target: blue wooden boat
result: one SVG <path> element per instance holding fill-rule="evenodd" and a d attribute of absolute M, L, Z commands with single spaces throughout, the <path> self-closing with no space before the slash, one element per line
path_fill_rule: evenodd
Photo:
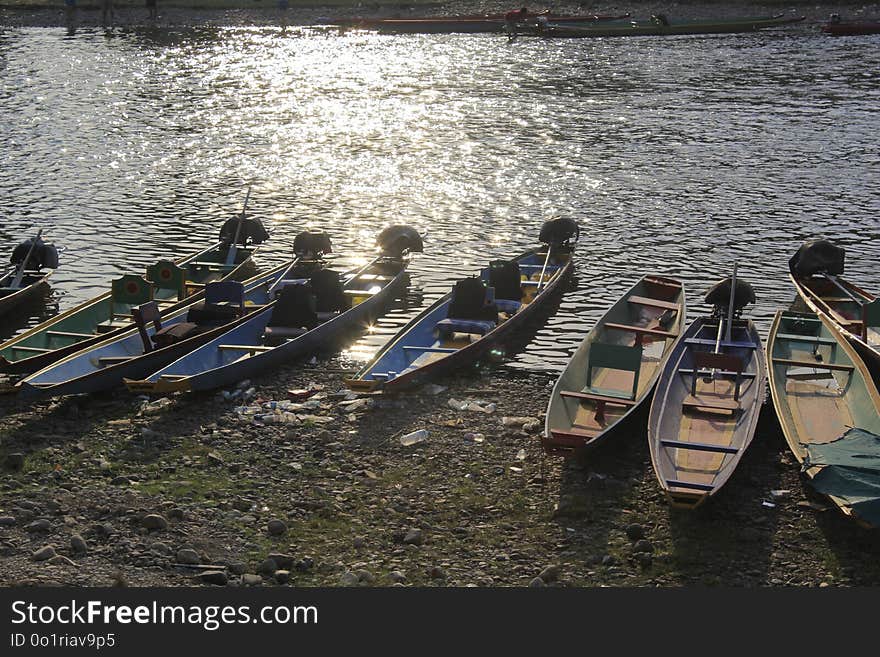
<path fill-rule="evenodd" d="M 459 281 L 453 290 L 441 298 L 410 322 L 365 366 L 353 377 L 345 380 L 346 386 L 357 391 L 397 391 L 424 381 L 428 378 L 475 361 L 536 314 L 539 307 L 558 290 L 573 268 L 572 254 L 578 234 L 577 224 L 567 219 L 556 219 L 543 225 L 540 239 L 546 246 L 531 249 L 509 261 L 495 261 L 480 272 L 479 276 Z"/>
<path fill-rule="evenodd" d="M 0 344 L 0 372 L 19 374 L 34 373 L 69 355 L 133 329 L 131 308 L 150 300 L 156 300 L 166 313 L 178 309 L 201 298 L 207 283 L 220 280 L 240 280 L 253 271 L 253 256 L 258 247 L 269 236 L 257 219 L 233 217 L 223 224 L 218 243 L 176 261 L 162 260 L 147 268 L 145 276 L 126 275 L 112 282 L 109 290 L 62 313 Z"/>
<path fill-rule="evenodd" d="M 157 393 L 185 390 L 208 390 L 232 384 L 243 379 L 258 376 L 283 363 L 313 353 L 352 329 L 365 326 L 372 319 L 383 313 L 408 282 L 406 271 L 409 253 L 422 250 L 421 239 L 414 230 L 402 226 L 391 226 L 378 237 L 381 254 L 365 266 L 341 276 L 327 268 L 309 278 L 291 281 L 278 291 L 277 297 L 265 307 L 164 368 L 154 371 L 143 379 L 128 379 L 124 382 L 131 391 Z"/>

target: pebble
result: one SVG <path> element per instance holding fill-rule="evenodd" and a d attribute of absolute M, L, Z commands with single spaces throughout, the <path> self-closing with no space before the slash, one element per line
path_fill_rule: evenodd
<path fill-rule="evenodd" d="M 234 562 L 228 565 L 229 571 L 236 575 L 241 575 L 245 574 L 247 569 L 247 565 L 241 562 Z"/>
<path fill-rule="evenodd" d="M 422 545 L 424 538 L 423 540 L 422 530 L 414 528 L 408 530 L 405 535 L 403 539 L 403 544 L 418 545 Z"/>
<path fill-rule="evenodd" d="M 641 552 L 636 554 L 636 559 L 639 565 L 643 568 L 648 568 L 652 566 L 653 560 L 652 555 L 648 552 Z"/>
<path fill-rule="evenodd" d="M 171 556 L 174 552 L 172 548 L 166 543 L 157 541 L 150 544 L 150 551 L 156 554 L 163 556 Z"/>
<path fill-rule="evenodd" d="M 168 521 L 160 514 L 150 514 L 143 517 L 142 524 L 147 530 L 163 530 L 168 528 Z"/>
<path fill-rule="evenodd" d="M 640 524 L 632 523 L 626 527 L 625 532 L 628 538 L 632 541 L 636 541 L 645 537 L 645 532 L 644 528 Z"/>
<path fill-rule="evenodd" d="M 539 574 L 538 577 L 545 583 L 550 583 L 558 580 L 560 572 L 560 566 L 555 564 L 546 566 Z"/>
<path fill-rule="evenodd" d="M 285 534 L 287 531 L 287 526 L 285 522 L 277 519 L 273 519 L 268 522 L 267 527 L 268 533 L 273 536 L 279 536 Z"/>
<path fill-rule="evenodd" d="M 48 560 L 48 563 L 52 565 L 60 565 L 77 566 L 77 563 L 65 556 L 56 554 Z"/>
<path fill-rule="evenodd" d="M 76 554 L 85 554 L 88 550 L 88 544 L 79 534 L 75 534 L 71 536 L 70 542 L 72 550 Z"/>
<path fill-rule="evenodd" d="M 185 520 L 185 513 L 184 509 L 178 508 L 172 508 L 168 513 L 169 518 L 177 520 Z"/>
<path fill-rule="evenodd" d="M 131 484 L 131 480 L 128 477 L 120 475 L 120 476 L 115 477 L 110 481 L 111 485 L 118 486 L 128 486 Z"/>
<path fill-rule="evenodd" d="M 5 462 L 8 469 L 17 470 L 21 470 L 23 467 L 25 458 L 23 453 L 11 453 L 7 455 Z"/>
<path fill-rule="evenodd" d="M 275 580 L 279 584 L 287 584 L 290 580 L 290 570 L 279 570 L 274 573 Z"/>
<path fill-rule="evenodd" d="M 393 583 L 404 583 L 406 580 L 406 576 L 403 572 L 395 570 L 388 573 L 387 579 Z"/>
<path fill-rule="evenodd" d="M 339 581 L 341 586 L 354 586 L 358 584 L 360 580 L 358 576 L 354 573 L 350 571 L 346 571 L 341 574 Z"/>
<path fill-rule="evenodd" d="M 49 532 L 51 529 L 51 524 L 48 520 L 44 519 L 40 519 L 30 523 L 25 526 L 26 531 L 31 532 Z"/>
<path fill-rule="evenodd" d="M 263 582 L 262 578 L 258 575 L 254 574 L 243 574 L 241 577 L 241 581 L 243 585 L 248 586 L 261 586 Z"/>
<path fill-rule="evenodd" d="M 225 586 L 228 582 L 228 578 L 225 572 L 220 570 L 203 571 L 199 576 L 200 580 L 205 583 L 221 586 Z"/>
<path fill-rule="evenodd" d="M 200 564 L 202 560 L 198 552 L 192 549 L 185 548 L 178 550 L 176 557 L 176 561 L 181 564 L 192 565 Z"/>
<path fill-rule="evenodd" d="M 602 557 L 601 564 L 604 566 L 611 566 L 616 564 L 617 560 L 615 556 L 611 555 L 606 555 Z"/>
<path fill-rule="evenodd" d="M 446 573 L 442 568 L 438 566 L 434 566 L 429 570 L 428 574 L 431 579 L 441 580 L 446 578 Z"/>
<path fill-rule="evenodd" d="M 35 551 L 32 555 L 32 559 L 35 561 L 45 561 L 50 559 L 57 555 L 54 547 L 50 545 L 47 545 Z"/>
<path fill-rule="evenodd" d="M 275 561 L 279 569 L 286 570 L 290 570 L 294 565 L 294 557 L 290 555 L 277 553 L 267 554 L 267 558 Z"/>
<path fill-rule="evenodd" d="M 356 549 L 361 549 L 365 547 L 366 543 L 366 542 L 365 538 L 361 537 L 355 537 L 353 541 L 353 547 Z"/>
<path fill-rule="evenodd" d="M 633 551 L 636 553 L 652 553 L 654 550 L 654 546 L 648 539 L 642 539 L 637 541 L 633 547 Z"/>
<path fill-rule="evenodd" d="M 278 569 L 278 563 L 273 559 L 267 558 L 258 566 L 257 571 L 258 573 L 270 576 L 274 574 Z"/>
<path fill-rule="evenodd" d="M 534 588 L 545 587 L 546 585 L 545 581 L 540 577 L 536 577 L 529 582 L 529 587 Z"/>
<path fill-rule="evenodd" d="M 0 526 L 14 526 L 16 523 L 16 519 L 12 516 L 0 516 Z"/>

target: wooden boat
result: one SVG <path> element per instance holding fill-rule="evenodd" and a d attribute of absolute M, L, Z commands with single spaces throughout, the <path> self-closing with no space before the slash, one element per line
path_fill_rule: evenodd
<path fill-rule="evenodd" d="M 694 508 L 718 491 L 730 477 L 753 438 L 764 397 L 766 380 L 764 354 L 760 337 L 754 323 L 737 317 L 744 304 L 755 299 L 749 287 L 744 299 L 735 283 L 728 279 L 712 289 L 722 291 L 710 301 L 716 307 L 711 315 L 698 318 L 690 324 L 669 358 L 660 377 L 649 414 L 648 437 L 653 467 L 661 486 L 674 506 Z M 734 297 L 738 299 L 725 310 L 720 300 Z M 730 295 L 730 286 L 737 290 L 737 295 Z"/>
<path fill-rule="evenodd" d="M 246 219 L 245 228 L 234 231 L 236 235 L 230 236 L 231 219 L 221 228 L 221 240 L 212 246 L 173 262 L 164 259 L 147 268 L 146 277 L 127 275 L 113 281 L 110 290 L 78 305 L 0 344 L 0 372 L 22 374 L 35 372 L 66 356 L 133 329 L 132 307 L 155 299 L 166 313 L 174 311 L 202 297 L 205 284 L 213 281 L 242 279 L 253 267 L 252 257 L 258 246 L 268 235 L 256 219 Z"/>
<path fill-rule="evenodd" d="M 446 17 L 388 18 L 321 19 L 319 24 L 334 25 L 358 29 L 374 30 L 386 33 L 492 33 L 503 32 L 507 21 L 505 13 L 484 15 L 454 16 Z M 591 14 L 570 16 L 545 14 L 548 18 L 558 23 L 567 23 L 571 22 L 584 23 L 595 21 L 614 20 L 625 18 L 630 14 L 604 15 Z M 541 15 L 537 13 L 528 13 L 527 17 L 533 18 Z"/>
<path fill-rule="evenodd" d="M 804 17 L 787 17 L 782 14 L 772 16 L 743 18 L 723 20 L 710 19 L 696 20 L 671 20 L 662 15 L 658 15 L 646 20 L 615 21 L 580 24 L 537 21 L 518 25 L 515 32 L 516 36 L 535 36 L 547 38 L 578 38 L 632 36 L 657 36 L 735 33 L 748 32 L 783 26 L 802 21 Z"/>
<path fill-rule="evenodd" d="M 546 453 L 569 456 L 600 443 L 620 421 L 631 414 L 650 396 L 664 363 L 679 339 L 686 315 L 685 291 L 681 282 L 668 277 L 649 275 L 642 278 L 606 312 L 577 349 L 554 386 L 547 410 L 542 444 Z"/>
<path fill-rule="evenodd" d="M 806 242 L 789 261 L 789 274 L 799 296 L 813 313 L 826 316 L 840 328 L 855 347 L 860 356 L 864 360 L 876 383 L 880 380 L 880 301 L 876 296 L 841 278 L 844 264 L 844 250 L 825 240 L 811 240 Z"/>
<path fill-rule="evenodd" d="M 825 315 L 780 311 L 775 316 L 768 339 L 768 369 L 772 400 L 787 442 L 793 454 L 804 467 L 804 473 L 812 482 L 822 478 L 824 466 L 811 466 L 811 449 L 826 448 L 854 427 L 880 435 L 880 395 L 860 357 L 839 328 Z M 866 503 L 860 494 L 851 500 L 845 487 L 838 487 L 839 494 L 830 493 L 829 497 L 844 513 L 864 522 L 857 508 Z M 880 458 L 880 445 L 867 455 Z M 867 470 L 863 467 L 859 477 L 867 476 Z M 867 466 L 867 458 L 861 461 Z"/>
<path fill-rule="evenodd" d="M 245 320 L 249 314 L 268 305 L 271 289 L 288 270 L 289 265 L 285 264 L 243 282 L 218 281 L 206 284 L 205 303 L 194 303 L 160 317 L 157 304 L 151 301 L 132 310 L 136 320 L 134 328 L 67 356 L 23 379 L 17 385 L 19 399 L 99 392 L 121 385 L 126 377 L 143 376 L 171 362 Z M 171 339 L 160 341 L 160 335 L 168 335 Z"/>
<path fill-rule="evenodd" d="M 302 279 L 284 287 L 276 299 L 263 309 L 162 369 L 155 370 L 143 379 L 128 378 L 125 383 L 130 390 L 136 392 L 161 393 L 184 390 L 209 390 L 262 374 L 288 361 L 315 352 L 354 328 L 360 328 L 382 313 L 407 284 L 406 269 L 410 252 L 422 251 L 421 239 L 414 230 L 401 226 L 391 226 L 379 236 L 381 254 L 367 265 L 345 275 L 343 281 L 336 272 L 325 269 L 308 280 Z"/>
<path fill-rule="evenodd" d="M 354 376 L 345 380 L 346 386 L 357 391 L 399 391 L 425 381 L 429 378 L 476 361 L 490 349 L 536 314 L 539 307 L 558 290 L 573 268 L 572 253 L 578 234 L 577 224 L 567 219 L 557 219 L 545 223 L 539 239 L 548 246 L 531 249 L 509 261 L 494 261 L 477 276 L 459 281 L 453 290 L 442 297 L 406 325 Z"/>
<path fill-rule="evenodd" d="M 838 14 L 832 14 L 829 21 L 820 25 L 820 30 L 833 36 L 853 36 L 877 34 L 880 33 L 880 20 L 853 20 L 843 21 Z"/>
<path fill-rule="evenodd" d="M 12 267 L 5 272 L 0 272 L 0 319 L 20 304 L 44 292 L 48 286 L 48 279 L 52 272 L 58 265 L 58 251 L 53 245 L 44 243 L 41 238 L 42 230 L 40 230 L 35 238 L 21 243 L 14 249 L 11 259 Z"/>

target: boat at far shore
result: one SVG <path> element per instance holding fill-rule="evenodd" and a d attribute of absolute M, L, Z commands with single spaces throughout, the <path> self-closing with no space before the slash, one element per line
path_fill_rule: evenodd
<path fill-rule="evenodd" d="M 631 36 L 650 36 L 715 34 L 749 32 L 783 26 L 803 21 L 805 16 L 787 16 L 780 14 L 769 16 L 719 19 L 671 20 L 663 14 L 657 14 L 648 19 L 638 20 L 621 20 L 585 23 L 579 24 L 574 22 L 562 23 L 543 17 L 517 24 L 515 30 L 511 30 L 510 36 L 531 36 L 549 38 L 577 38 Z"/>
<path fill-rule="evenodd" d="M 820 30 L 833 36 L 854 36 L 863 35 L 880 34 L 880 19 L 843 21 L 839 14 L 832 14 L 829 21 L 820 25 Z"/>
<path fill-rule="evenodd" d="M 500 33 L 505 31 L 507 19 L 505 14 L 488 14 L 486 15 L 464 15 L 444 17 L 388 18 L 319 18 L 317 24 L 353 29 L 372 30 L 388 33 Z M 566 23 L 589 24 L 594 22 L 625 19 L 629 17 L 628 13 L 612 15 L 586 14 L 580 15 L 557 15 L 533 13 L 522 14 L 527 21 L 542 16 L 556 23 Z"/>

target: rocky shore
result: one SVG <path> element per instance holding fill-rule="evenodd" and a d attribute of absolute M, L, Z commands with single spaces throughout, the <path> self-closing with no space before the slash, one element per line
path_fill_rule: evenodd
<path fill-rule="evenodd" d="M 275 376 L 216 394 L 181 394 L 152 400 L 127 394 L 57 400 L 32 408 L 1 398 L 0 463 L 4 469 L 0 493 L 0 585 L 261 586 L 546 586 L 848 586 L 880 583 L 880 538 L 838 514 L 803 484 L 768 403 L 758 435 L 737 472 L 715 500 L 694 512 L 671 510 L 654 479 L 644 432 L 645 413 L 630 421 L 607 446 L 580 463 L 544 457 L 538 438 L 553 377 L 487 365 L 398 397 L 356 397 L 343 391 L 341 363 L 331 359 L 283 369 Z M 424 429 L 428 437 L 404 439 L 409 433 Z"/>

